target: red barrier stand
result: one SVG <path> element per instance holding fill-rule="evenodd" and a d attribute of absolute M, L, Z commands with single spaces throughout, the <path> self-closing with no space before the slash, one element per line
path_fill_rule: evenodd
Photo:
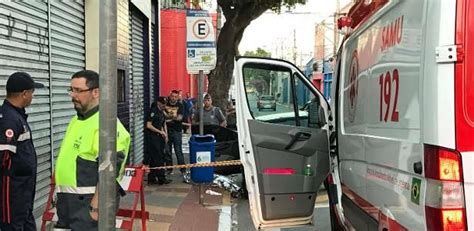
<path fill-rule="evenodd" d="M 125 170 L 125 174 L 120 183 L 121 187 L 128 193 L 134 193 L 134 200 L 133 204 L 132 209 L 120 209 L 117 213 L 118 217 L 130 218 L 130 220 L 122 220 L 118 219 L 116 222 L 116 227 L 123 229 L 132 230 L 133 226 L 133 222 L 135 218 L 141 218 L 142 224 L 142 230 L 146 231 L 146 222 L 149 218 L 149 213 L 145 209 L 144 188 L 143 184 L 144 170 L 141 166 L 139 167 L 127 167 Z M 137 211 L 138 200 L 140 200 L 140 210 Z"/>
<path fill-rule="evenodd" d="M 129 230 L 133 230 L 133 223 L 136 218 L 140 218 L 142 222 L 142 230 L 146 231 L 146 222 L 149 218 L 149 213 L 145 210 L 144 189 L 143 183 L 144 169 L 141 167 L 128 167 L 125 169 L 125 173 L 120 183 L 121 187 L 128 193 L 133 193 L 134 198 L 132 208 L 130 209 L 124 209 L 120 208 L 117 213 L 116 228 Z M 47 222 L 58 221 L 55 208 L 52 208 L 52 203 L 54 195 L 55 190 L 54 173 L 52 179 L 50 186 L 50 190 L 46 207 L 44 214 L 43 212 L 42 220 L 41 231 L 45 231 Z M 137 210 L 139 199 L 140 201 L 140 210 Z"/>

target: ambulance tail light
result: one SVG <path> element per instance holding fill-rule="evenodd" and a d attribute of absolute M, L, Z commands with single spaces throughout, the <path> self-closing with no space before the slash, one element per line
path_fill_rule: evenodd
<path fill-rule="evenodd" d="M 425 207 L 427 229 L 438 231 L 450 231 L 467 230 L 466 214 L 465 205 L 461 156 L 457 151 L 430 145 L 424 145 L 425 176 L 427 180 L 426 188 Z"/>

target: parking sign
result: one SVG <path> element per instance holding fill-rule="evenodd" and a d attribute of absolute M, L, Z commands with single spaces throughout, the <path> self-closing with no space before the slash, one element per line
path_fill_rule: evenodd
<path fill-rule="evenodd" d="M 212 18 L 207 11 L 199 10 L 187 10 L 187 47 L 186 51 L 187 63 L 187 70 L 189 74 L 198 74 L 201 69 L 206 74 L 207 74 L 216 67 L 216 45 L 214 29 L 212 22 Z"/>

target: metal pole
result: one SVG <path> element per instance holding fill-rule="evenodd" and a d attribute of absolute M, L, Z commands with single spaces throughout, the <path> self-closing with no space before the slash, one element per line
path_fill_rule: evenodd
<path fill-rule="evenodd" d="M 100 88 L 100 99 L 99 103 L 100 107 L 99 130 L 100 131 L 99 140 L 99 230 L 115 231 L 116 199 L 117 194 L 116 183 L 116 164 L 117 160 L 116 153 L 116 140 L 117 106 L 117 31 L 117 0 L 102 0 L 100 6 L 100 61 L 99 70 L 100 76 L 99 80 Z"/>
<path fill-rule="evenodd" d="M 203 135 L 204 131 L 203 118 L 204 109 L 203 108 L 203 102 L 204 84 L 204 74 L 202 70 L 199 71 L 198 80 L 198 96 L 199 114 L 199 120 L 200 118 L 199 125 L 199 134 L 202 135 Z"/>

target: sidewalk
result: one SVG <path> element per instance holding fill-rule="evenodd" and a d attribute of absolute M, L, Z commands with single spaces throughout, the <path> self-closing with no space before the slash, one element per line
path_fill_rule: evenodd
<path fill-rule="evenodd" d="M 174 181 L 167 185 L 148 185 L 145 180 L 145 208 L 150 214 L 150 218 L 147 224 L 147 230 L 158 231 L 192 231 L 206 231 L 229 230 L 231 226 L 230 201 L 230 195 L 227 191 L 217 188 L 212 188 L 203 185 L 202 190 L 204 197 L 204 202 L 205 206 L 199 205 L 199 186 L 185 183 L 178 169 L 175 169 L 172 174 L 167 177 Z M 186 163 L 189 161 L 189 148 L 188 146 L 189 134 L 183 134 L 183 151 Z M 133 200 L 132 195 L 128 195 L 121 199 L 121 208 L 126 208 L 132 206 Z M 140 220 L 135 220 L 134 225 L 134 230 L 141 230 L 141 225 Z M 204 193 L 209 189 L 223 195 L 211 195 Z M 176 159 L 173 153 L 174 163 L 176 163 Z"/>

